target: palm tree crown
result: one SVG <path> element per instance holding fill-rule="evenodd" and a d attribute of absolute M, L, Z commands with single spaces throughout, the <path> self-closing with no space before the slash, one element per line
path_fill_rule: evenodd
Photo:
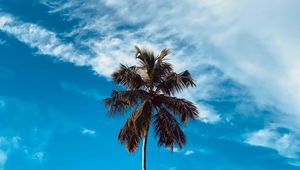
<path fill-rule="evenodd" d="M 199 114 L 195 105 L 191 102 L 187 100 L 174 97 L 176 93 L 181 91 L 185 88 L 195 85 L 190 73 L 187 70 L 180 73 L 174 72 L 171 64 L 165 61 L 165 57 L 170 53 L 169 49 L 163 49 L 159 55 L 155 56 L 153 52 L 136 47 L 136 57 L 139 62 L 138 65 L 128 67 L 122 64 L 121 64 L 119 69 L 112 74 L 112 78 L 114 82 L 127 88 L 125 91 L 113 91 L 110 98 L 104 99 L 103 103 L 109 107 L 109 115 L 113 115 L 119 113 L 124 113 L 131 110 L 132 112 L 120 131 L 118 137 L 121 144 L 125 143 L 127 151 L 134 152 L 138 147 L 139 143 L 142 138 L 145 140 L 148 134 L 149 127 L 153 122 L 155 136 L 158 140 L 158 146 L 162 146 L 170 148 L 172 151 L 174 146 L 181 148 L 186 142 L 186 138 L 181 128 L 180 122 L 187 125 L 189 119 L 195 119 Z"/>

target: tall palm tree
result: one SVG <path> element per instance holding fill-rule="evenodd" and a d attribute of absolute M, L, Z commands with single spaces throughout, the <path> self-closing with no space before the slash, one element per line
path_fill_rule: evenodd
<path fill-rule="evenodd" d="M 145 49 L 141 49 L 136 46 L 136 57 L 139 62 L 138 65 L 129 67 L 121 64 L 119 69 L 112 74 L 112 79 L 116 84 L 124 86 L 128 90 L 122 91 L 112 91 L 111 97 L 103 100 L 104 105 L 108 106 L 109 110 L 108 114 L 112 116 L 118 113 L 124 113 L 131 110 L 131 114 L 119 132 L 118 139 L 121 144 L 125 143 L 127 151 L 134 152 L 138 147 L 140 140 L 143 139 L 142 158 L 142 170 L 146 170 L 146 154 L 147 138 L 150 125 L 153 122 L 155 138 L 158 138 L 158 147 L 162 146 L 170 148 L 172 152 L 174 146 L 181 148 L 186 143 L 186 139 L 181 127 L 180 122 L 186 125 L 189 119 L 195 119 L 199 114 L 195 105 L 191 102 L 187 100 L 174 97 L 176 93 L 181 91 L 185 88 L 195 85 L 190 73 L 187 70 L 180 73 L 174 72 L 171 64 L 166 62 L 165 58 L 169 53 L 169 49 L 163 49 L 159 55 L 155 57 L 154 53 Z"/>

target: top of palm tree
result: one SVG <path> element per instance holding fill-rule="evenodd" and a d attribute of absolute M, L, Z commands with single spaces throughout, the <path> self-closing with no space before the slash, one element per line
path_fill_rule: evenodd
<path fill-rule="evenodd" d="M 185 136 L 180 127 L 180 123 L 177 121 L 177 117 L 182 123 L 187 124 L 189 119 L 195 119 L 199 114 L 195 105 L 191 102 L 187 100 L 174 97 L 174 95 L 184 89 L 195 85 L 190 73 L 186 70 L 180 73 L 174 72 L 172 65 L 165 60 L 166 56 L 170 53 L 170 50 L 166 48 L 162 50 L 160 54 L 156 56 L 153 52 L 135 46 L 136 51 L 135 58 L 139 61 L 137 65 L 131 66 L 126 66 L 121 64 L 119 69 L 112 74 L 112 78 L 114 82 L 127 88 L 127 91 L 113 91 L 111 97 L 103 100 L 104 104 L 109 107 L 109 115 L 113 115 L 117 113 L 123 113 L 130 110 L 133 110 L 120 132 L 118 138 L 121 143 L 126 143 L 126 147 L 128 151 L 132 152 L 136 150 L 140 140 L 143 136 L 147 135 L 150 124 L 153 122 L 155 135 L 158 139 L 158 146 L 170 147 L 172 151 L 175 144 L 180 148 L 186 143 Z"/>
<path fill-rule="evenodd" d="M 169 96 L 173 95 L 177 92 L 179 92 L 184 88 L 191 86 L 196 86 L 190 74 L 187 70 L 178 74 L 174 72 L 171 64 L 165 61 L 165 57 L 170 53 L 170 49 L 164 48 L 158 56 L 155 56 L 154 53 L 145 49 L 141 49 L 135 45 L 136 53 L 136 57 L 139 61 L 139 65 L 135 66 L 128 67 L 122 64 L 120 66 L 119 70 L 113 73 L 112 77 L 115 82 L 120 85 L 126 86 L 130 90 L 135 90 L 139 89 L 142 90 L 153 91 L 156 93 L 162 93 Z"/>

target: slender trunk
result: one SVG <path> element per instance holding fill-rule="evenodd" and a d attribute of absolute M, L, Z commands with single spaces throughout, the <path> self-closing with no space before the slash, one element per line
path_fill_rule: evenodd
<path fill-rule="evenodd" d="M 148 127 L 146 131 L 147 132 L 145 132 L 143 140 L 142 153 L 142 170 L 146 170 L 146 153 L 147 141 L 148 131 Z"/>

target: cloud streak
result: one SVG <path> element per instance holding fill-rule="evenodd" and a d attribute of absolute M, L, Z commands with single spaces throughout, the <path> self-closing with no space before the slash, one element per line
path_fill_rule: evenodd
<path fill-rule="evenodd" d="M 80 66 L 87 65 L 88 58 L 87 55 L 82 54 L 76 49 L 72 43 L 65 43 L 61 40 L 58 37 L 55 33 L 47 30 L 35 24 L 28 23 L 24 23 L 18 20 L 10 15 L 4 13 L 0 13 L 1 17 L 0 18 L 0 31 L 5 32 L 14 36 L 20 41 L 24 43 L 37 50 L 39 54 L 52 56 L 64 61 L 68 61 Z"/>

